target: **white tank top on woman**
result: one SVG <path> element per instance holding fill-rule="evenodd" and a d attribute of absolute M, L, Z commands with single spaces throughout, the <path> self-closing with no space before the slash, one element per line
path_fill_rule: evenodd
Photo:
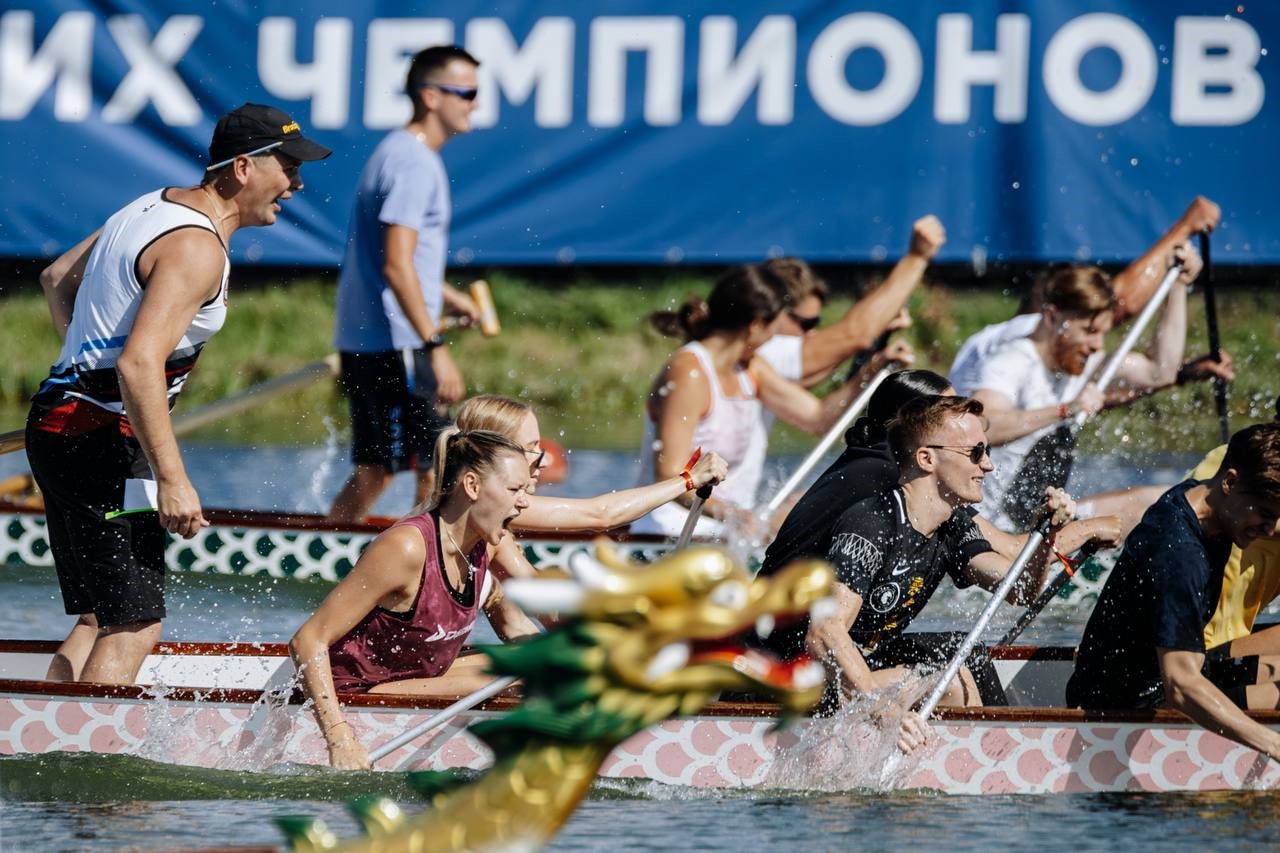
<path fill-rule="evenodd" d="M 701 343 L 691 342 L 677 350 L 693 353 L 708 381 L 710 389 L 710 404 L 708 410 L 695 426 L 692 447 L 715 452 L 725 459 L 729 472 L 725 480 L 715 487 L 715 497 L 744 509 L 753 507 L 762 472 L 767 433 L 763 418 L 763 406 L 758 398 L 756 385 L 744 367 L 735 367 L 739 395 L 729 396 L 722 387 L 708 352 Z M 679 535 L 687 517 L 687 508 L 674 501 L 657 508 L 633 524 L 631 530 L 638 533 L 658 533 L 670 536 Z M 657 478 L 655 467 L 656 424 L 646 415 L 642 454 L 640 485 L 654 482 Z M 695 535 L 711 537 L 723 533 L 723 523 L 703 515 L 695 529 Z"/>

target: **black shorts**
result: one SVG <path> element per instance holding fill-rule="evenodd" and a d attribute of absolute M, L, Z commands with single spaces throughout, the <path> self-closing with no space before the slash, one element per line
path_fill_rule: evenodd
<path fill-rule="evenodd" d="M 165 536 L 156 513 L 139 513 L 106 520 L 104 513 L 122 508 L 126 478 L 151 478 L 151 473 L 137 441 L 122 435 L 114 423 L 74 437 L 53 434 L 27 425 L 26 451 L 34 479 L 43 494 L 50 544 L 67 614 L 95 614 L 101 628 L 162 619 L 165 615 Z"/>
<path fill-rule="evenodd" d="M 959 632 L 912 632 L 892 635 L 885 638 L 870 652 L 863 651 L 865 661 L 872 672 L 899 666 L 920 666 L 937 674 L 946 666 L 967 635 Z M 979 643 L 970 653 L 965 662 L 976 682 L 983 706 L 1008 706 L 1008 701 L 986 647 Z M 840 705 L 835 683 L 829 680 L 828 689 L 818 707 L 818 715 L 833 713 Z"/>
<path fill-rule="evenodd" d="M 1247 686 L 1258 683 L 1259 656 L 1229 657 L 1230 643 L 1224 643 L 1206 652 L 1202 673 L 1240 708 L 1247 709 Z"/>
<path fill-rule="evenodd" d="M 428 470 L 432 465 L 435 438 L 452 422 L 436 412 L 437 382 L 431 363 L 429 349 L 359 353 L 341 352 L 341 385 L 349 400 L 352 426 L 352 462 L 357 465 L 378 465 L 392 473 L 413 468 Z"/>

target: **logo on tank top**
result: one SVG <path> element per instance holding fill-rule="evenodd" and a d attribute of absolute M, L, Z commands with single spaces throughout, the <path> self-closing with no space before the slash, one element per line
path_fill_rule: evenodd
<path fill-rule="evenodd" d="M 434 632 L 423 640 L 423 642 L 446 642 L 468 634 L 472 629 L 473 626 L 468 625 L 466 627 L 450 631 L 445 631 L 442 626 L 437 626 Z"/>
<path fill-rule="evenodd" d="M 872 609 L 881 614 L 890 612 L 896 607 L 902 596 L 901 589 L 896 581 L 878 586 L 871 591 L 869 598 Z"/>

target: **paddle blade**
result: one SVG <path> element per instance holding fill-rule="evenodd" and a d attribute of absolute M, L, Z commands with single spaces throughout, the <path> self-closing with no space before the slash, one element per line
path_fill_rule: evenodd
<path fill-rule="evenodd" d="M 486 280 L 477 280 L 470 285 L 470 293 L 481 313 L 479 324 L 482 334 L 487 337 L 497 336 L 502 330 L 490 289 Z"/>

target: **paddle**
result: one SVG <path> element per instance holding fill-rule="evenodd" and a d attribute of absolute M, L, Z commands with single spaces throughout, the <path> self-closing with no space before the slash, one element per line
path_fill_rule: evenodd
<path fill-rule="evenodd" d="M 927 720 L 941 700 L 952 680 L 957 674 L 1001 603 L 1021 576 L 1027 564 L 1046 536 L 1052 516 L 1049 512 L 1030 534 L 1027 540 L 980 615 L 976 623 L 962 642 L 943 671 L 937 683 L 917 712 L 922 719 Z M 882 782 L 889 779 L 899 767 L 904 754 L 899 751 L 892 754 L 879 775 Z"/>
<path fill-rule="evenodd" d="M 1167 298 L 1183 269 L 1182 261 L 1175 261 L 1166 274 L 1155 293 L 1134 322 L 1120 345 L 1106 364 L 1095 384 L 1100 392 L 1104 392 L 1113 380 L 1123 361 L 1136 344 L 1155 314 Z M 1073 418 L 1076 428 L 1082 427 L 1089 417 L 1087 412 L 1081 411 Z"/>
<path fill-rule="evenodd" d="M 338 354 L 332 354 L 286 374 L 270 379 L 237 393 L 174 417 L 172 421 L 174 436 L 183 435 L 222 418 L 245 411 L 264 401 L 307 386 L 320 379 L 336 375 L 338 370 Z M 25 429 L 0 434 L 0 454 L 17 451 L 25 446 Z"/>
<path fill-rule="evenodd" d="M 698 488 L 690 507 L 683 527 L 674 546 L 674 550 L 682 549 L 689 544 L 705 503 L 712 493 L 713 486 L 709 483 Z"/>
<path fill-rule="evenodd" d="M 761 514 L 766 519 L 770 519 L 824 456 L 839 437 L 846 431 L 853 421 L 868 404 L 871 397 L 880 384 L 893 372 L 893 368 L 885 367 L 874 376 L 866 388 L 848 407 L 837 422 L 833 425 L 795 471 L 766 505 Z"/>
<path fill-rule="evenodd" d="M 1203 263 L 1204 283 L 1205 311 L 1211 357 L 1216 362 L 1221 360 L 1221 349 L 1216 302 L 1216 290 L 1210 251 L 1210 232 L 1206 229 L 1199 234 L 1200 250 Z M 1228 443 L 1230 436 L 1228 409 L 1227 388 L 1225 381 L 1219 377 L 1214 377 L 1213 382 L 1216 408 L 1218 417 L 1221 443 Z"/>
<path fill-rule="evenodd" d="M 458 700 L 427 720 L 369 752 L 369 759 L 371 765 L 397 749 L 448 723 L 453 718 L 501 692 L 518 680 L 515 676 L 504 676 Z"/>
<path fill-rule="evenodd" d="M 1017 620 L 995 644 L 1001 646 L 1012 644 L 1048 604 L 1074 576 L 1076 569 L 1097 551 L 1101 546 L 1095 541 L 1089 541 L 1081 548 L 1078 558 L 1073 562 L 1063 557 L 1064 567 L 1046 587 L 1032 604 L 1027 607 Z"/>

